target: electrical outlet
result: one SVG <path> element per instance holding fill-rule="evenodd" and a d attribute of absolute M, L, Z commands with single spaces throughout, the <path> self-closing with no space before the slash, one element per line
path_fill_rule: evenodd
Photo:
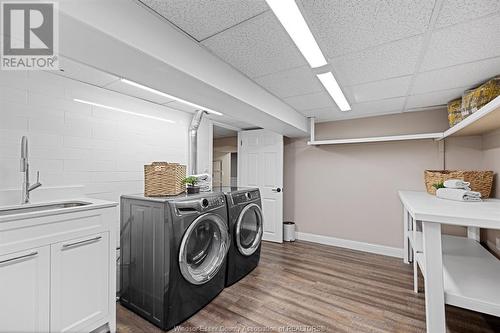
<path fill-rule="evenodd" d="M 500 237 L 497 237 L 496 240 L 496 249 L 499 250 L 500 250 Z"/>

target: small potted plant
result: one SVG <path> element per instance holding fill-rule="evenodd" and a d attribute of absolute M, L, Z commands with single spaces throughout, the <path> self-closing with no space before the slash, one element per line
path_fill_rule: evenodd
<path fill-rule="evenodd" d="M 187 185 L 187 193 L 190 194 L 195 194 L 200 192 L 200 187 L 195 185 L 198 183 L 198 178 L 194 176 L 190 176 L 185 178 L 182 180 L 182 183 Z"/>

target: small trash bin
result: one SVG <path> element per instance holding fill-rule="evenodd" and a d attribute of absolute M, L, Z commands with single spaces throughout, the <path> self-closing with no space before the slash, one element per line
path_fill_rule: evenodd
<path fill-rule="evenodd" d="M 283 222 L 283 240 L 286 241 L 290 242 L 295 241 L 295 223 L 290 221 L 285 221 L 287 222 Z"/>

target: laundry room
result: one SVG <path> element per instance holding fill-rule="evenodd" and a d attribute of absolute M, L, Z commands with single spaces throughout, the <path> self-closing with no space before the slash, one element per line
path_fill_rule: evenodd
<path fill-rule="evenodd" d="M 496 0 L 372 0 L 119 0 L 29 1 L 0 1 L 0 333 L 251 332 L 398 332 L 459 333 L 500 332 L 500 108 L 500 2 Z"/>

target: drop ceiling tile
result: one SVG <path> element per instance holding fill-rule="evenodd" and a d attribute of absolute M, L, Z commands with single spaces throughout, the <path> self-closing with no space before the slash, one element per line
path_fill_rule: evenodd
<path fill-rule="evenodd" d="M 287 69 L 306 65 L 305 60 L 272 12 L 267 12 L 220 33 L 203 41 L 202 44 L 225 61 L 229 63 L 250 77 L 255 77 L 278 72 Z"/>
<path fill-rule="evenodd" d="M 428 26 L 434 5 L 434 0 L 405 1 L 365 0 L 348 1 L 342 0 L 302 0 L 303 9 L 306 19 L 324 52 L 330 57 L 334 57 L 347 53 L 359 51 L 366 48 L 424 33 Z"/>
<path fill-rule="evenodd" d="M 184 0 L 139 0 L 143 3 L 199 41 L 204 39 L 244 21 L 269 9 L 269 8 L 264 0 L 241 1 L 229 0 L 198 0 L 194 1 Z"/>
<path fill-rule="evenodd" d="M 436 27 L 438 28 L 455 24 L 465 21 L 471 20 L 500 11 L 500 1 L 496 0 L 445 0 L 437 18 Z"/>
<path fill-rule="evenodd" d="M 440 90 L 462 87 L 474 87 L 494 76 L 500 74 L 500 57 L 498 57 L 477 62 L 469 63 L 432 71 L 421 73 L 416 76 L 415 82 L 411 94 L 420 94 Z"/>
<path fill-rule="evenodd" d="M 283 99 L 285 102 L 294 108 L 299 111 L 303 111 L 312 109 L 316 109 L 330 107 L 337 109 L 339 111 L 335 103 L 328 93 L 324 91 L 320 91 L 315 93 L 291 97 Z"/>
<path fill-rule="evenodd" d="M 106 85 L 105 88 L 124 94 L 142 99 L 156 103 L 162 104 L 173 101 L 172 99 L 168 98 L 162 96 L 130 85 L 122 82 L 119 80 L 118 80 Z"/>
<path fill-rule="evenodd" d="M 405 100 L 404 96 L 403 97 L 395 98 L 365 103 L 352 104 L 352 110 L 347 112 L 343 112 L 334 107 L 315 109 L 300 112 L 306 116 L 315 117 L 317 120 L 322 121 L 359 118 L 380 115 L 398 113 L 402 112 L 403 110 Z"/>
<path fill-rule="evenodd" d="M 316 122 L 318 122 L 329 121 L 338 119 L 339 116 L 341 116 L 341 111 L 330 108 L 322 108 L 320 109 L 309 110 L 302 112 L 301 112 L 304 116 L 309 117 L 314 117 Z"/>
<path fill-rule="evenodd" d="M 118 80 L 118 77 L 100 70 L 94 68 L 69 59 L 68 58 L 60 57 L 60 68 L 64 71 L 52 72 L 57 75 L 66 77 L 83 82 L 99 86 L 103 86 L 114 81 Z"/>
<path fill-rule="evenodd" d="M 320 83 L 316 77 L 312 72 L 309 66 L 303 66 L 259 77 L 253 80 L 277 96 L 283 98 L 294 96 L 307 94 L 320 91 L 323 89 Z"/>
<path fill-rule="evenodd" d="M 422 65 L 421 70 L 425 71 L 479 60 L 493 57 L 500 56 L 500 15 L 496 15 L 484 19 L 453 26 L 434 32 L 431 38 L 429 46 Z"/>
<path fill-rule="evenodd" d="M 358 103 L 390 98 L 405 96 L 407 94 L 411 79 L 411 75 L 402 77 L 390 79 L 363 84 L 353 86 L 349 87 L 354 98 L 353 102 Z"/>
<path fill-rule="evenodd" d="M 332 64 L 335 70 L 341 85 L 352 85 L 401 76 L 413 74 L 417 63 L 418 57 L 422 44 L 422 37 L 418 36 L 398 41 L 360 52 L 347 55 L 332 59 Z"/>
<path fill-rule="evenodd" d="M 408 98 L 407 105 L 407 109 L 420 108 L 428 108 L 437 106 L 446 105 L 448 102 L 461 96 L 465 88 L 456 88 L 440 91 L 438 91 L 422 94 L 410 96 Z"/>
<path fill-rule="evenodd" d="M 373 114 L 379 114 L 392 113 L 392 111 L 396 111 L 400 112 L 403 110 L 405 99 L 405 97 L 397 97 L 399 98 L 394 98 L 375 101 L 353 104 L 352 107 L 352 113 L 357 114 L 364 114 L 368 115 Z"/>

